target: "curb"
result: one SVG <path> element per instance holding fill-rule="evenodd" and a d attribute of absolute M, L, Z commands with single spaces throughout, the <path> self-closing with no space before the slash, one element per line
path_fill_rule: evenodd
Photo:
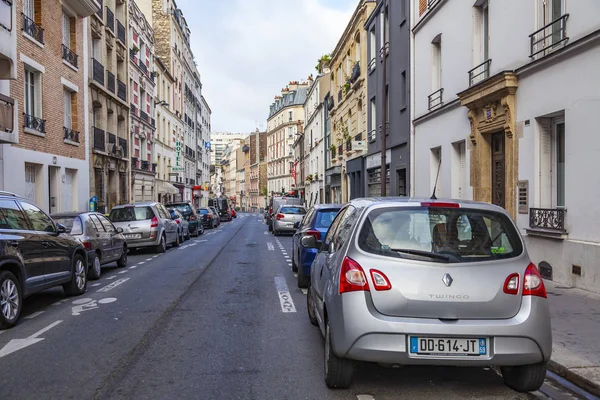
<path fill-rule="evenodd" d="M 548 369 L 558 375 L 564 378 L 595 396 L 600 397 L 600 383 L 592 381 L 576 372 L 566 367 L 551 359 L 548 362 Z"/>

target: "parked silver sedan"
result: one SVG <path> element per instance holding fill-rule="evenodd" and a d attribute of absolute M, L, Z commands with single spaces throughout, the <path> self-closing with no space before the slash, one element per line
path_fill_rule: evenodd
<path fill-rule="evenodd" d="M 517 227 L 504 209 L 486 203 L 386 198 L 382 199 L 359 199 L 352 201 L 342 209 L 330 227 L 311 268 L 311 284 L 307 297 L 308 316 L 312 324 L 318 325 L 325 339 L 325 383 L 332 388 L 344 388 L 350 386 L 355 360 L 401 365 L 500 366 L 506 385 L 518 391 L 535 391 L 542 385 L 552 350 L 550 316 L 545 286 L 536 266 L 531 262 Z M 301 243 L 306 247 L 316 247 L 315 236 L 304 236 Z"/>
<path fill-rule="evenodd" d="M 281 205 L 274 214 L 273 219 L 273 235 L 277 236 L 283 233 L 294 233 L 297 229 L 295 226 L 296 222 L 301 222 L 307 212 L 305 207 L 297 205 Z"/>
<path fill-rule="evenodd" d="M 167 245 L 172 244 L 177 244 L 178 240 L 178 227 L 176 222 L 172 220 L 170 214 L 162 204 L 157 202 L 148 202 L 144 203 L 140 203 L 121 205 L 115 207 L 110 211 L 109 219 L 115 226 L 123 229 L 123 233 L 130 248 L 154 247 L 157 253 L 162 253 L 166 251 Z"/>
<path fill-rule="evenodd" d="M 80 241 L 86 250 L 88 258 L 88 275 L 90 279 L 99 279 L 101 276 L 101 266 L 109 263 L 116 262 L 117 266 L 121 268 L 126 267 L 127 263 L 127 254 L 128 250 L 125 238 L 122 234 L 122 229 L 116 227 L 102 214 L 94 212 L 69 212 L 65 213 L 56 213 L 51 215 L 54 221 L 65 226 L 67 233 Z"/>

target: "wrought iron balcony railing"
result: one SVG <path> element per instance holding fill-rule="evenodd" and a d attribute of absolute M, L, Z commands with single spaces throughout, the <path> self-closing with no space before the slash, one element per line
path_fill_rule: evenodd
<path fill-rule="evenodd" d="M 94 58 L 92 58 L 92 76 L 93 80 L 103 86 L 105 81 L 105 78 L 104 67 L 99 61 Z"/>
<path fill-rule="evenodd" d="M 116 20 L 117 24 L 117 39 L 121 41 L 123 45 L 127 46 L 126 45 L 126 31 L 124 26 L 118 19 Z"/>
<path fill-rule="evenodd" d="M 368 131 L 368 140 L 371 142 L 376 140 L 376 131 L 375 129 Z"/>
<path fill-rule="evenodd" d="M 342 88 L 340 88 L 338 92 L 338 103 L 342 101 L 343 93 Z"/>
<path fill-rule="evenodd" d="M 376 65 L 376 57 L 374 57 L 369 61 L 368 66 L 368 71 L 369 73 L 373 71 L 375 69 Z"/>
<path fill-rule="evenodd" d="M 112 72 L 108 71 L 107 72 L 107 88 L 110 92 L 114 94 L 116 89 L 116 83 L 115 76 Z"/>
<path fill-rule="evenodd" d="M 530 218 L 529 222 L 530 228 L 537 229 L 545 229 L 560 232 L 566 232 L 565 227 L 565 217 L 566 209 L 552 209 L 530 208 Z"/>
<path fill-rule="evenodd" d="M 429 95 L 428 98 L 428 110 L 431 110 L 435 108 L 439 107 L 443 105 L 443 93 L 444 89 L 442 88 Z"/>
<path fill-rule="evenodd" d="M 148 70 L 146 65 L 145 62 L 144 63 L 140 57 L 138 64 L 140 68 L 144 73 L 144 74 L 148 75 Z"/>
<path fill-rule="evenodd" d="M 103 12 L 104 8 L 103 4 L 103 0 L 96 0 L 100 6 L 101 7 L 97 10 L 96 14 L 102 21 L 103 19 Z"/>
<path fill-rule="evenodd" d="M 103 153 L 106 149 L 105 134 L 104 130 L 100 129 L 101 128 L 94 127 L 93 132 L 93 148 L 96 150 L 103 151 Z"/>
<path fill-rule="evenodd" d="M 78 55 L 68 47 L 63 44 L 62 47 L 62 58 L 70 64 L 76 68 L 78 67 Z"/>
<path fill-rule="evenodd" d="M 26 32 L 30 36 L 40 43 L 44 44 L 44 30 L 41 26 L 37 25 L 34 21 L 26 15 L 22 14 L 23 19 L 23 23 L 22 30 Z"/>
<path fill-rule="evenodd" d="M 72 128 L 63 127 L 64 136 L 64 140 L 67 140 L 78 143 L 80 142 L 79 136 L 80 138 L 80 133 L 71 129 Z"/>
<path fill-rule="evenodd" d="M 360 68 L 360 62 L 358 61 L 354 64 L 353 68 L 352 73 L 349 79 L 349 82 L 352 83 L 352 84 L 356 82 L 360 76 L 361 73 Z"/>
<path fill-rule="evenodd" d="M 477 83 L 489 77 L 491 61 L 493 60 L 489 59 L 475 67 L 468 72 L 469 78 L 469 86 L 472 86 Z"/>
<path fill-rule="evenodd" d="M 140 117 L 144 122 L 149 123 L 149 117 L 147 113 L 140 109 L 139 114 Z"/>
<path fill-rule="evenodd" d="M 118 143 L 122 150 L 123 157 L 126 157 L 128 153 L 128 144 L 127 140 L 122 138 L 118 138 Z"/>
<path fill-rule="evenodd" d="M 117 84 L 118 88 L 117 91 L 117 95 L 121 100 L 126 101 L 127 101 L 127 87 L 125 83 L 120 80 L 118 80 Z"/>
<path fill-rule="evenodd" d="M 106 24 L 107 28 L 111 30 L 114 34 L 115 30 L 115 19 L 113 11 L 107 6 L 106 7 Z"/>
<path fill-rule="evenodd" d="M 560 47 L 570 39 L 566 34 L 566 25 L 569 15 L 570 14 L 565 14 L 541 28 L 530 35 L 530 57 L 535 59 L 538 55 L 542 57 L 550 52 Z"/>
<path fill-rule="evenodd" d="M 132 103 L 130 103 L 130 111 L 131 115 L 136 116 L 137 116 L 137 110 L 138 110 L 136 106 Z"/>
<path fill-rule="evenodd" d="M 352 151 L 352 142 L 353 141 L 349 140 L 347 141 L 346 142 L 346 151 L 348 152 Z"/>
<path fill-rule="evenodd" d="M 24 127 L 27 128 L 34 130 L 41 133 L 46 133 L 45 125 L 46 121 L 44 119 L 27 114 L 24 113 Z"/>

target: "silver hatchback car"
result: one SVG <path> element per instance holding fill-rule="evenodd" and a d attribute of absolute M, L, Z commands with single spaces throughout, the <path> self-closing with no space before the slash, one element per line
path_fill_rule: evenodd
<path fill-rule="evenodd" d="M 329 229 L 311 268 L 311 284 L 307 297 L 308 314 L 312 324 L 318 325 L 325 339 L 325 383 L 332 388 L 344 388 L 351 385 L 354 360 L 399 365 L 500 366 L 505 384 L 517 391 L 535 391 L 542 385 L 552 350 L 552 339 L 549 308 L 544 283 L 535 265 L 531 263 L 518 229 L 504 209 L 487 203 L 399 198 L 359 199 L 352 201 L 341 210 Z M 306 247 L 316 247 L 315 236 L 304 236 L 301 243 Z"/>
<path fill-rule="evenodd" d="M 273 235 L 276 236 L 283 233 L 295 233 L 296 229 L 295 224 L 302 221 L 307 212 L 305 207 L 298 205 L 281 205 L 277 210 L 273 217 Z"/>

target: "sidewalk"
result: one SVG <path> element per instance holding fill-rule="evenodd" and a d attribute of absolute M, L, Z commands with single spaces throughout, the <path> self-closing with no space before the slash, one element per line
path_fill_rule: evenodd
<path fill-rule="evenodd" d="M 552 318 L 553 340 L 553 352 L 549 366 L 549 370 L 573 382 L 596 396 L 600 396 L 600 295 L 569 287 L 545 280 Z"/>

